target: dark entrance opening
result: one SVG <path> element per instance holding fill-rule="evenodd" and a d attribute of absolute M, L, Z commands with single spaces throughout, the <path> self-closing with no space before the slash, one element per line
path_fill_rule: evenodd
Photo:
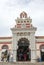
<path fill-rule="evenodd" d="M 44 61 L 44 45 L 41 45 L 40 47 L 41 57 L 41 61 Z"/>
<path fill-rule="evenodd" d="M 31 59 L 31 52 L 29 48 L 29 43 L 28 39 L 24 38 L 22 38 L 18 41 L 18 45 L 17 54 L 17 61 L 30 61 Z"/>
<path fill-rule="evenodd" d="M 44 61 L 44 52 L 41 51 L 41 60 Z"/>

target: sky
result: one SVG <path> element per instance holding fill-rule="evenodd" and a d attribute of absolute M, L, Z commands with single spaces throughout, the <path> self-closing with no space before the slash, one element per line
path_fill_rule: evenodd
<path fill-rule="evenodd" d="M 37 29 L 37 30 L 35 34 L 37 36 L 44 36 L 44 0 L 0 0 L 0 37 L 11 36 L 12 36 L 12 32 L 10 28 L 11 28 L 16 24 L 15 19 L 17 19 L 18 16 L 19 18 L 20 13 L 23 11 L 25 11 L 28 15 L 29 16 L 31 17 L 33 26 L 38 28 Z"/>

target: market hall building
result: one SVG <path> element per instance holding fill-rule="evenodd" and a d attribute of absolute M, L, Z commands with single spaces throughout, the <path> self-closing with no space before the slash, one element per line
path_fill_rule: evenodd
<path fill-rule="evenodd" d="M 12 28 L 11 29 L 12 33 L 12 37 L 0 37 L 0 61 L 4 60 L 2 59 L 5 58 L 3 59 L 7 58 L 7 53 L 6 55 L 5 50 L 9 51 L 11 55 L 12 53 L 13 57 L 13 62 L 22 61 L 36 62 L 38 57 L 39 59 L 40 57 L 41 61 L 44 61 L 44 36 L 35 36 L 35 34 L 37 30 L 37 28 L 32 25 L 32 19 L 29 17 L 28 17 L 27 13 L 23 11 L 24 12 L 20 13 L 20 17 L 16 17 L 18 18 L 14 21 L 16 21 L 16 25 Z"/>

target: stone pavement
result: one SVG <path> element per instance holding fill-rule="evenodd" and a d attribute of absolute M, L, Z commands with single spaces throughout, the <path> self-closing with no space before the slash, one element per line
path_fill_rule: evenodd
<path fill-rule="evenodd" d="M 28 62 L 8 62 L 10 63 L 6 62 L 0 62 L 0 65 L 44 65 L 44 62 L 38 62 L 34 63 Z"/>

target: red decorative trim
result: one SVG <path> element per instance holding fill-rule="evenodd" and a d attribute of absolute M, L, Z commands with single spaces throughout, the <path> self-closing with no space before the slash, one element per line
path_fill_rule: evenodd
<path fill-rule="evenodd" d="M 0 42 L 0 44 L 11 44 L 13 42 Z"/>
<path fill-rule="evenodd" d="M 39 47 L 40 50 L 42 45 L 43 47 L 44 45 L 44 44 L 41 44 Z"/>
<path fill-rule="evenodd" d="M 28 23 L 26 23 L 26 25 L 31 25 Z"/>
<path fill-rule="evenodd" d="M 20 23 L 16 25 L 22 25 Z"/>
<path fill-rule="evenodd" d="M 21 26 L 17 26 L 17 28 L 21 28 Z"/>
<path fill-rule="evenodd" d="M 36 42 L 37 44 L 41 43 L 40 44 L 44 43 L 44 42 Z"/>
<path fill-rule="evenodd" d="M 31 26 L 26 26 L 26 28 L 29 28 Z"/>
<path fill-rule="evenodd" d="M 12 39 L 12 37 L 0 37 L 0 39 Z M 36 39 L 40 38 L 44 38 L 44 36 L 35 36 Z M 29 25 L 31 24 L 27 24 L 25 25 Z M 17 24 L 20 25 L 22 24 Z"/>
<path fill-rule="evenodd" d="M 17 24 L 17 28 L 21 28 L 21 24 Z"/>
<path fill-rule="evenodd" d="M 44 38 L 44 36 L 34 36 L 38 39 L 39 38 Z"/>
<path fill-rule="evenodd" d="M 0 39 L 12 39 L 12 37 L 0 37 Z"/>
<path fill-rule="evenodd" d="M 7 49 L 11 51 L 13 49 Z M 3 50 L 1 49 L 0 49 L 1 52 Z"/>
<path fill-rule="evenodd" d="M 26 24 L 26 28 L 29 28 L 30 26 L 30 24 Z"/>

